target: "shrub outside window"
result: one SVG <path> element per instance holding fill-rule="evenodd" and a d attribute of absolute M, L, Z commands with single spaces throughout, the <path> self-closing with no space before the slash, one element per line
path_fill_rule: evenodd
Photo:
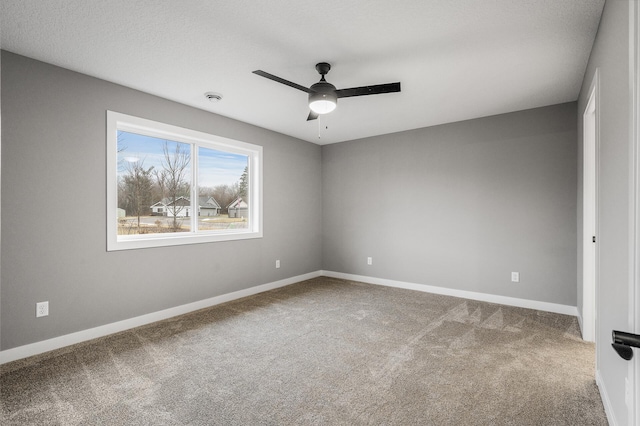
<path fill-rule="evenodd" d="M 205 133 L 114 112 L 107 111 L 107 251 L 256 238 L 262 238 L 262 147 Z"/>

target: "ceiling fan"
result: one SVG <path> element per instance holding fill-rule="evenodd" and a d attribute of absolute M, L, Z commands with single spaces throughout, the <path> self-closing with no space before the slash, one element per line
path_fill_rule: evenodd
<path fill-rule="evenodd" d="M 309 108 L 311 109 L 307 121 L 317 119 L 319 115 L 328 113 L 332 111 L 336 108 L 338 98 L 399 92 L 401 91 L 400 82 L 343 89 L 336 89 L 336 87 L 325 80 L 325 76 L 331 68 L 331 64 L 324 62 L 319 62 L 315 67 L 321 77 L 320 81 L 307 88 L 303 86 L 281 78 L 261 70 L 252 71 L 253 73 L 266 78 L 308 93 Z"/>

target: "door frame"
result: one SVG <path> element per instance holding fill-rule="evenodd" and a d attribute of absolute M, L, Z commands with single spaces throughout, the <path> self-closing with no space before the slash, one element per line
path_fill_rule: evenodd
<path fill-rule="evenodd" d="M 598 236 L 597 206 L 598 190 L 599 126 L 599 69 L 596 69 L 590 86 L 587 104 L 583 114 L 583 163 L 582 223 L 582 291 L 582 329 L 583 339 L 587 341 L 596 342 L 598 325 L 597 310 L 597 299 L 599 287 L 598 282 L 598 245 L 593 243 L 592 238 Z M 598 362 L 596 354 L 596 370 L 598 370 Z"/>
<path fill-rule="evenodd" d="M 631 138 L 629 151 L 630 165 L 630 185 L 629 194 L 630 216 L 630 233 L 629 286 L 628 290 L 629 310 L 629 324 L 630 332 L 640 335 L 640 176 L 640 20 L 640 8 L 636 2 L 630 1 L 629 6 L 629 21 L 630 35 L 629 39 L 631 103 L 630 110 L 630 128 Z M 625 385 L 625 393 L 628 410 L 629 424 L 640 424 L 640 404 L 638 400 L 640 396 L 640 350 L 634 349 L 635 355 L 632 361 L 628 363 L 628 371 L 627 378 L 631 382 Z"/>

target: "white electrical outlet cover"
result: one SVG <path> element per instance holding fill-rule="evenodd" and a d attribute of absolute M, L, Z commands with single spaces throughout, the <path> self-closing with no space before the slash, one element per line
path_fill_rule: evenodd
<path fill-rule="evenodd" d="M 38 302 L 36 305 L 36 317 L 41 317 L 50 315 L 49 314 L 49 308 L 48 301 L 44 302 Z"/>

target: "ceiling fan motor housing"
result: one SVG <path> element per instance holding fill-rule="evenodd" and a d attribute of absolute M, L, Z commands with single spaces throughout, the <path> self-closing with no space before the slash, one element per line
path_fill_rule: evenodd
<path fill-rule="evenodd" d="M 335 86 L 325 81 L 321 81 L 316 83 L 310 87 L 309 100 L 310 109 L 320 114 L 324 114 L 332 111 L 337 104 L 337 95 Z"/>

